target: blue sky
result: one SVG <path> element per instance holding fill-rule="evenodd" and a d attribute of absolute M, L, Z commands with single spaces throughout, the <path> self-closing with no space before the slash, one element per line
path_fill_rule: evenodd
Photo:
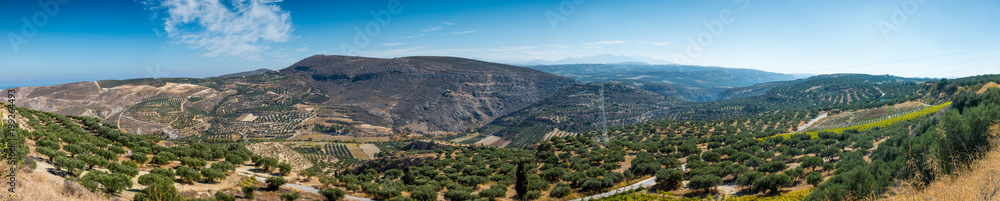
<path fill-rule="evenodd" d="M 750 68 L 785 73 L 851 73 L 890 74 L 913 77 L 957 77 L 1000 72 L 1000 24 L 1000 2 L 985 0 L 950 1 L 928 0 L 893 0 L 883 1 L 841 0 L 797 1 L 793 0 L 649 1 L 566 0 L 540 1 L 509 0 L 501 1 L 450 1 L 402 0 L 345 1 L 257 0 L 233 1 L 203 0 L 126 1 L 42 0 L 59 6 L 40 6 L 38 1 L 0 1 L 0 87 L 46 85 L 77 81 L 150 77 L 204 77 L 263 68 L 280 69 L 314 54 L 341 54 L 377 57 L 395 57 L 421 55 L 456 56 L 495 61 L 517 62 L 535 60 L 556 60 L 606 54 L 646 57 L 684 64 Z"/>

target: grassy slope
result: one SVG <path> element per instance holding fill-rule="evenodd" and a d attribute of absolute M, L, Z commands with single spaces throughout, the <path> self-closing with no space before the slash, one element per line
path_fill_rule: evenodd
<path fill-rule="evenodd" d="M 939 178 L 923 189 L 916 189 L 909 185 L 901 185 L 902 187 L 894 188 L 889 192 L 890 196 L 881 200 L 990 200 L 1000 200 L 1000 140 L 993 140 L 990 151 L 984 154 L 983 158 L 973 164 L 966 170 Z M 996 136 L 1000 135 L 1000 121 L 992 126 L 990 131 L 992 135 Z"/>

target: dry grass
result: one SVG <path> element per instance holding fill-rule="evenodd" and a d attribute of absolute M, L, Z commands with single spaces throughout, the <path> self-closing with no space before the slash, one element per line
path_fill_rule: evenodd
<path fill-rule="evenodd" d="M 1000 84 L 998 84 L 994 82 L 990 82 L 985 85 L 980 89 L 977 92 L 977 94 L 981 94 L 988 90 L 988 89 L 995 88 L 1000 88 Z"/>
<path fill-rule="evenodd" d="M 28 201 L 34 200 L 57 201 L 105 201 L 110 200 L 94 194 L 88 191 L 80 185 L 70 182 L 66 182 L 61 185 L 62 181 L 55 181 L 51 180 L 43 173 L 34 172 L 26 173 L 20 170 L 17 180 L 17 187 L 14 193 L 12 194 L 5 190 L 0 197 L 0 200 L 7 201 L 19 200 Z M 7 169 L 5 166 L 1 168 Z"/>
<path fill-rule="evenodd" d="M 967 200 L 1000 201 L 1000 140 L 992 140 L 991 150 L 984 155 L 982 159 L 978 160 L 965 171 L 950 175 L 946 175 L 938 178 L 924 189 L 917 189 L 909 185 L 902 185 L 902 187 L 891 189 L 889 197 L 881 200 Z M 995 124 L 990 131 L 995 137 L 1000 133 L 1000 124 Z"/>

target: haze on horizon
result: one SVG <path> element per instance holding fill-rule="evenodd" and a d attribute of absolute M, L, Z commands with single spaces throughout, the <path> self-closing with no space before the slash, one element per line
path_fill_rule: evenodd
<path fill-rule="evenodd" d="M 721 1 L 608 1 L 560 0 L 538 1 L 417 1 L 403 0 L 357 1 L 207 0 L 190 3 L 180 0 L 138 0 L 134 1 L 69 1 L 42 6 L 36 1 L 0 1 L 0 33 L 5 38 L 0 43 L 0 87 L 47 85 L 78 81 L 156 77 L 207 77 L 262 68 L 279 69 L 314 54 L 349 55 L 387 58 L 409 56 L 452 56 L 515 64 L 566 62 L 587 58 L 616 63 L 608 54 L 648 62 L 748 68 L 791 74 L 863 73 L 868 74 L 889 74 L 908 77 L 960 77 L 1000 72 L 1000 28 L 994 19 L 1000 19 L 1000 2 L 984 0 L 960 1 L 897 0 L 887 1 L 792 1 L 725 0 Z"/>

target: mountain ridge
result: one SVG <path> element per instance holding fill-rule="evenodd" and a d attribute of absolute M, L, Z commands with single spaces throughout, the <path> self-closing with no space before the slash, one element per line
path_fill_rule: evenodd
<path fill-rule="evenodd" d="M 173 138 L 194 137 L 217 140 L 235 140 L 243 136 L 269 138 L 286 138 L 300 134 L 315 133 L 314 127 L 337 125 L 353 128 L 338 135 L 369 136 L 390 136 L 403 133 L 424 134 L 439 132 L 455 132 L 486 123 L 497 117 L 525 106 L 577 81 L 527 68 L 453 57 L 408 57 L 389 59 L 343 56 L 315 55 L 277 71 L 259 70 L 206 78 L 149 78 L 79 82 L 51 86 L 18 88 L 20 106 L 68 115 L 91 116 L 113 122 L 127 131 L 139 134 L 150 134 Z M 252 115 L 258 118 L 239 118 L 246 115 Z"/>

